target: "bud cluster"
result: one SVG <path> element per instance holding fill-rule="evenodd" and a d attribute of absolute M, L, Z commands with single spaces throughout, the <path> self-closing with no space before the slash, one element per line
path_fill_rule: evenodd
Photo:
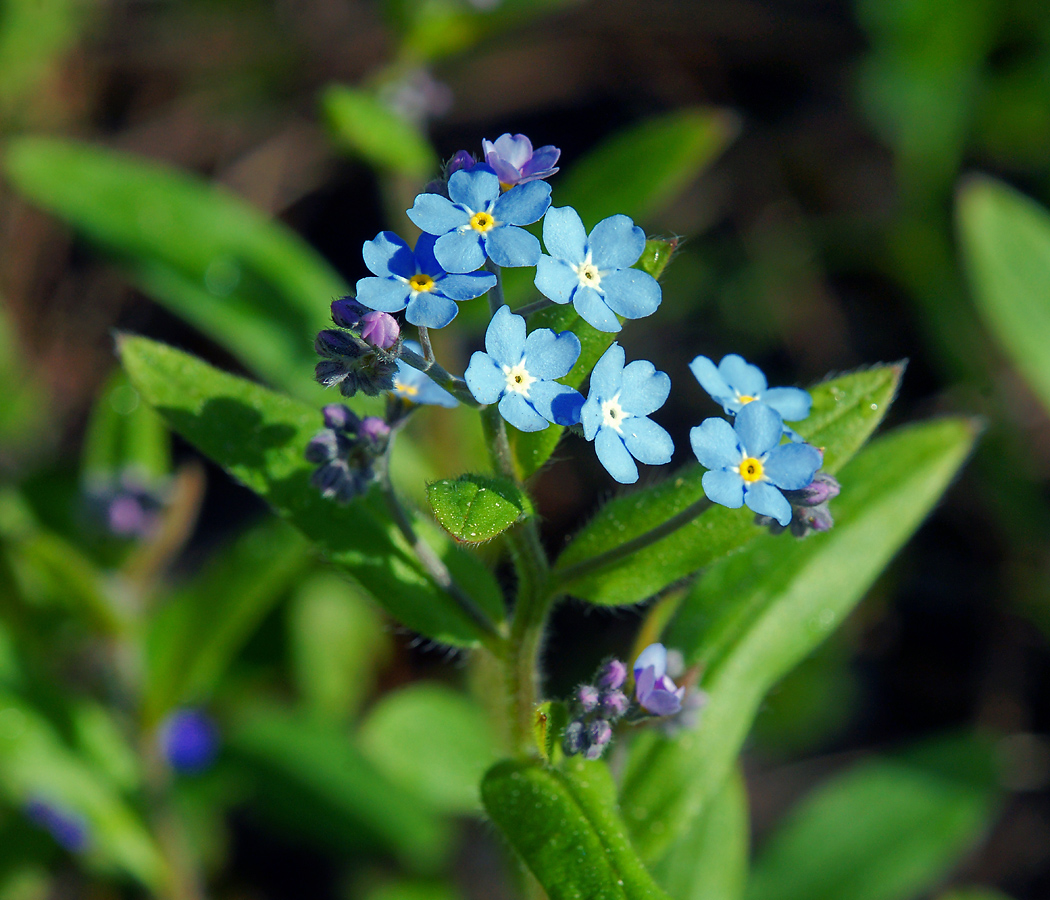
<path fill-rule="evenodd" d="M 607 744 L 612 740 L 612 725 L 626 714 L 630 706 L 630 699 L 621 689 L 626 681 L 627 669 L 624 663 L 616 659 L 609 659 L 599 670 L 593 683 L 581 684 L 576 690 L 572 707 L 572 718 L 565 730 L 563 738 L 563 751 L 570 756 L 582 753 L 586 759 L 593 760 L 600 758 Z"/>
<path fill-rule="evenodd" d="M 310 480 L 325 498 L 345 503 L 366 492 L 375 479 L 374 462 L 385 452 L 391 429 L 384 419 L 376 417 L 360 418 L 343 404 L 331 404 L 323 408 L 325 428 L 314 436 L 306 447 L 306 460 L 319 465 Z"/>
<path fill-rule="evenodd" d="M 359 391 L 371 397 L 392 389 L 402 342 L 399 325 L 394 317 L 385 312 L 369 310 L 348 296 L 332 302 L 332 319 L 337 328 L 320 331 L 315 341 L 315 350 L 323 358 L 316 366 L 315 379 L 326 387 L 338 385 L 342 396 L 351 397 Z"/>
<path fill-rule="evenodd" d="M 802 538 L 813 532 L 821 532 L 830 530 L 834 523 L 828 503 L 840 494 L 841 486 L 831 475 L 818 471 L 810 484 L 799 490 L 784 490 L 783 494 L 790 504 L 792 516 L 788 526 L 781 526 L 778 521 L 770 516 L 756 515 L 755 521 L 757 525 L 768 527 L 772 535 L 781 534 L 787 527 L 795 537 Z"/>

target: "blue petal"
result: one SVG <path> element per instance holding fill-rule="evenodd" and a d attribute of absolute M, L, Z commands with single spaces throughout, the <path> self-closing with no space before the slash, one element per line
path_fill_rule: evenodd
<path fill-rule="evenodd" d="M 370 309 L 390 313 L 402 311 L 408 302 L 411 291 L 406 283 L 387 277 L 366 277 L 358 281 L 356 286 L 358 302 Z"/>
<path fill-rule="evenodd" d="M 690 440 L 691 446 L 699 462 L 708 469 L 721 470 L 736 466 L 741 462 L 742 454 L 737 435 L 732 426 L 724 419 L 712 417 L 705 420 L 698 426 L 693 427 L 690 432 Z"/>
<path fill-rule="evenodd" d="M 657 371 L 651 362 L 644 360 L 636 360 L 624 368 L 620 392 L 620 402 L 626 412 L 634 416 L 647 416 L 663 405 L 669 395 L 671 385 L 669 377 L 665 373 Z"/>
<path fill-rule="evenodd" d="M 666 716 L 675 714 L 681 710 L 681 699 L 679 693 L 660 689 L 654 689 L 643 700 L 638 700 L 647 711 L 657 716 Z"/>
<path fill-rule="evenodd" d="M 812 399 L 809 393 L 801 389 L 792 387 L 782 387 L 766 390 L 761 396 L 761 400 L 778 412 L 785 421 L 799 421 L 808 417 L 812 404 Z"/>
<path fill-rule="evenodd" d="M 506 377 L 499 364 L 486 353 L 477 351 L 472 354 L 470 362 L 464 374 L 464 379 L 472 394 L 479 403 L 488 404 L 494 403 L 506 389 Z"/>
<path fill-rule="evenodd" d="M 442 328 L 449 324 L 458 314 L 458 306 L 454 301 L 436 292 L 418 293 L 415 298 L 409 301 L 405 314 L 406 319 L 410 324 L 432 328 Z"/>
<path fill-rule="evenodd" d="M 767 387 L 766 377 L 758 367 L 747 363 L 742 357 L 736 354 L 729 354 L 723 358 L 719 365 L 719 371 L 727 383 L 738 393 L 750 396 L 756 396 L 762 393 Z"/>
<path fill-rule="evenodd" d="M 635 319 L 651 315 L 660 306 L 662 295 L 659 285 L 649 274 L 637 269 L 625 268 L 602 275 L 601 288 L 605 295 L 605 302 L 616 313 L 630 319 Z"/>
<path fill-rule="evenodd" d="M 568 386 L 552 381 L 536 381 L 530 388 L 529 401 L 534 408 L 549 421 L 562 426 L 569 426 L 579 422 L 583 398 L 579 392 Z"/>
<path fill-rule="evenodd" d="M 370 271 L 380 277 L 398 276 L 409 279 L 416 274 L 416 258 L 412 251 L 402 239 L 392 232 L 385 231 L 378 234 L 376 238 L 363 244 L 363 260 Z"/>
<path fill-rule="evenodd" d="M 552 208 L 547 211 L 543 225 L 543 242 L 548 253 L 555 259 L 578 265 L 584 261 L 586 251 L 587 235 L 581 219 L 577 212 L 571 207 Z"/>
<path fill-rule="evenodd" d="M 526 324 L 524 318 L 513 314 L 508 306 L 503 305 L 496 311 L 487 328 L 485 338 L 486 349 L 493 359 L 502 366 L 514 367 L 520 363 L 525 350 L 526 336 Z"/>
<path fill-rule="evenodd" d="M 485 237 L 485 250 L 492 261 L 502 267 L 518 267 L 535 266 L 540 258 L 540 242 L 535 236 L 514 225 L 504 225 L 492 229 Z M 544 182 L 531 182 L 530 184 L 547 184 Z"/>
<path fill-rule="evenodd" d="M 627 484 L 635 483 L 638 479 L 638 469 L 632 457 L 621 438 L 613 429 L 606 427 L 600 429 L 595 440 L 595 450 L 599 460 L 613 478 L 620 483 Z"/>
<path fill-rule="evenodd" d="M 576 310 L 585 321 L 597 330 L 609 333 L 615 333 L 621 330 L 621 324 L 599 293 L 592 288 L 582 286 L 577 288 L 573 298 L 573 304 Z"/>
<path fill-rule="evenodd" d="M 634 662 L 633 669 L 637 681 L 640 671 L 653 666 L 653 682 L 666 674 L 666 668 L 667 652 L 665 646 L 661 643 L 655 643 L 649 645 L 642 651 Z"/>
<path fill-rule="evenodd" d="M 437 239 L 436 235 L 424 233 L 417 240 L 414 251 L 414 256 L 420 272 L 427 274 L 436 279 L 445 275 L 445 271 L 436 260 L 433 249 Z M 410 277 L 413 273 L 403 277 Z"/>
<path fill-rule="evenodd" d="M 579 285 L 579 278 L 570 266 L 564 262 L 542 254 L 537 263 L 535 285 L 542 294 L 556 303 L 565 304 L 571 300 L 573 293 Z"/>
<path fill-rule="evenodd" d="M 423 193 L 416 197 L 413 207 L 407 210 L 408 218 L 423 231 L 435 235 L 442 235 L 470 222 L 470 215 L 446 198 L 437 194 Z"/>
<path fill-rule="evenodd" d="M 419 388 L 419 392 L 414 399 L 418 404 L 439 405 L 448 408 L 454 408 L 460 403 L 455 397 L 428 377 L 424 375 L 424 379 Z"/>
<path fill-rule="evenodd" d="M 600 270 L 628 268 L 636 263 L 645 248 L 645 232 L 626 215 L 614 215 L 599 222 L 591 232 L 588 239 L 588 247 L 592 254 L 592 261 Z"/>
<path fill-rule="evenodd" d="M 520 393 L 508 391 L 499 402 L 499 411 L 505 420 L 518 429 L 525 432 L 540 431 L 550 426 L 548 420 L 535 410 Z"/>
<path fill-rule="evenodd" d="M 764 464 L 764 475 L 778 488 L 790 490 L 800 490 L 811 483 L 816 472 L 822 464 L 822 453 L 809 444 L 801 442 L 781 445 L 772 450 Z"/>
<path fill-rule="evenodd" d="M 585 439 L 589 441 L 594 440 L 603 420 L 600 401 L 597 394 L 592 390 L 591 394 L 584 403 L 580 411 L 580 422 L 583 428 Z"/>
<path fill-rule="evenodd" d="M 594 366 L 590 378 L 589 397 L 595 397 L 600 401 L 610 399 L 618 393 L 621 389 L 625 357 L 625 351 L 614 341 Z"/>
<path fill-rule="evenodd" d="M 726 401 L 734 397 L 734 392 L 713 362 L 707 357 L 699 355 L 688 366 L 702 388 L 717 402 L 724 405 Z"/>
<path fill-rule="evenodd" d="M 541 328 L 533 331 L 525 341 L 524 354 L 529 373 L 538 378 L 549 380 L 564 377 L 571 369 L 579 357 L 582 345 L 576 335 L 569 331 L 557 333 L 548 328 Z"/>
<path fill-rule="evenodd" d="M 474 229 L 463 232 L 452 231 L 438 238 L 434 249 L 437 260 L 447 272 L 458 274 L 472 272 L 480 267 L 485 262 L 485 254 L 480 236 Z"/>
<path fill-rule="evenodd" d="M 501 195 L 493 208 L 492 213 L 497 222 L 518 226 L 532 224 L 542 218 L 550 205 L 551 186 L 545 181 L 533 181 L 513 187 Z"/>
<path fill-rule="evenodd" d="M 436 281 L 435 291 L 457 301 L 463 301 L 475 298 L 483 294 L 494 286 L 496 282 L 495 276 L 489 272 L 473 272 L 469 273 L 445 275 Z"/>
<path fill-rule="evenodd" d="M 781 526 L 787 526 L 791 521 L 792 513 L 790 504 L 780 491 L 771 484 L 763 482 L 755 482 L 748 487 L 745 493 L 744 501 L 748 508 L 761 515 L 770 516 L 776 519 Z"/>
<path fill-rule="evenodd" d="M 713 469 L 702 476 L 702 486 L 707 497 L 714 502 L 730 508 L 738 508 L 742 506 L 744 501 L 744 486 L 743 479 L 736 473 L 723 469 Z"/>
<path fill-rule="evenodd" d="M 745 405 L 737 414 L 734 427 L 741 443 L 749 456 L 759 457 L 767 453 L 780 442 L 783 432 L 783 421 L 778 413 L 760 401 L 753 401 Z"/>
<path fill-rule="evenodd" d="M 667 431 L 647 418 L 631 416 L 624 421 L 621 426 L 624 443 L 632 455 L 640 462 L 651 465 L 662 465 L 670 462 L 674 448 L 673 442 Z"/>
<path fill-rule="evenodd" d="M 469 170 L 459 170 L 452 175 L 448 183 L 449 196 L 453 203 L 462 205 L 474 212 L 487 209 L 499 196 L 500 189 L 498 176 L 486 165 L 479 165 Z"/>

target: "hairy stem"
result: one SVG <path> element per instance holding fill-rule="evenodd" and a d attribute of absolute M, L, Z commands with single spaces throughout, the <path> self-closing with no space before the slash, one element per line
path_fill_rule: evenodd
<path fill-rule="evenodd" d="M 403 347 L 399 358 L 412 367 L 427 374 L 432 380 L 450 393 L 467 406 L 478 408 L 481 404 L 472 396 L 464 380 L 448 372 L 433 359 L 429 359 Z"/>
<path fill-rule="evenodd" d="M 429 329 L 425 326 L 420 325 L 417 328 L 420 344 L 424 352 L 424 357 L 427 362 L 433 364 L 436 359 L 429 336 Z"/>

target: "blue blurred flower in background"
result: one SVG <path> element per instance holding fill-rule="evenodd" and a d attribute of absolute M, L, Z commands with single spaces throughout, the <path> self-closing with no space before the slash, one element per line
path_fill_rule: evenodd
<path fill-rule="evenodd" d="M 198 773 L 208 768 L 215 760 L 219 747 L 219 732 L 214 720 L 202 710 L 194 708 L 184 708 L 172 712 L 161 724 L 158 735 L 164 757 L 175 771 L 187 774 Z"/>

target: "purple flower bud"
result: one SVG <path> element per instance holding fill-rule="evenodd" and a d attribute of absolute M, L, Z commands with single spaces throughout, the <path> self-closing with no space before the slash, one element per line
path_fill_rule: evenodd
<path fill-rule="evenodd" d="M 609 743 L 612 737 L 612 729 L 610 723 L 603 719 L 596 719 L 587 726 L 587 736 L 591 745 L 603 745 Z"/>
<path fill-rule="evenodd" d="M 606 744 L 591 744 L 582 752 L 585 759 L 592 761 L 599 759 L 603 755 Z"/>
<path fill-rule="evenodd" d="M 390 427 L 385 420 L 379 417 L 370 416 L 362 420 L 359 431 L 360 436 L 367 438 L 376 443 L 380 442 L 388 437 L 390 433 Z"/>
<path fill-rule="evenodd" d="M 27 801 L 24 808 L 26 816 L 39 827 L 49 832 L 59 845 L 72 852 L 81 852 L 87 849 L 89 836 L 88 824 L 84 818 L 71 810 L 60 807 L 41 798 L 35 796 Z"/>
<path fill-rule="evenodd" d="M 593 685 L 585 684 L 577 688 L 576 698 L 581 710 L 585 713 L 591 712 L 597 707 L 599 699 L 599 691 Z"/>
<path fill-rule="evenodd" d="M 356 327 L 362 317 L 368 313 L 368 309 L 351 297 L 347 296 L 332 302 L 331 307 L 331 314 L 333 321 L 337 326 L 348 329 Z"/>
<path fill-rule="evenodd" d="M 560 150 L 551 144 L 534 150 L 528 137 L 520 134 L 512 136 L 508 133 L 501 136 L 494 142 L 482 140 L 485 162 L 493 169 L 503 185 L 507 188 L 535 180 L 546 179 L 558 171 L 556 164 L 560 156 Z"/>
<path fill-rule="evenodd" d="M 793 505 L 804 506 L 815 506 L 825 503 L 839 495 L 841 487 L 835 478 L 825 473 L 818 472 L 810 484 L 798 491 L 792 492 L 789 498 Z"/>
<path fill-rule="evenodd" d="M 685 688 L 678 688 L 666 674 L 667 666 L 667 650 L 662 644 L 656 643 L 645 648 L 634 663 L 634 671 L 636 686 L 636 699 L 642 708 L 653 715 L 664 716 L 671 715 L 679 711 Z"/>
<path fill-rule="evenodd" d="M 374 346 L 378 346 L 385 350 L 390 349 L 397 341 L 400 334 L 400 329 L 396 320 L 386 312 L 372 311 L 361 317 L 360 328 L 360 333 L 363 339 Z"/>
<path fill-rule="evenodd" d="M 628 708 L 630 702 L 628 697 L 622 691 L 616 690 L 615 691 L 603 692 L 599 700 L 599 706 L 601 713 L 611 719 L 615 719 L 624 715 Z"/>
<path fill-rule="evenodd" d="M 162 724 L 159 733 L 160 744 L 165 757 L 174 770 L 185 773 L 197 773 L 209 767 L 216 757 L 218 750 L 218 730 L 213 720 L 200 709 L 183 709 L 172 712 Z"/>
<path fill-rule="evenodd" d="M 330 429 L 349 432 L 353 434 L 358 432 L 361 422 L 357 415 L 345 405 L 339 404 L 327 404 L 322 410 L 325 426 Z"/>
<path fill-rule="evenodd" d="M 445 170 L 446 178 L 458 171 L 462 170 L 469 171 L 477 164 L 476 158 L 468 150 L 459 150 L 449 159 L 445 166 Z"/>
<path fill-rule="evenodd" d="M 350 335 L 345 332 L 331 329 L 327 329 L 318 333 L 315 342 L 315 350 L 319 355 L 327 358 L 340 357 L 347 357 L 354 359 L 360 356 L 365 348 Z"/>
<path fill-rule="evenodd" d="M 627 671 L 625 664 L 617 659 L 611 659 L 603 665 L 597 678 L 597 683 L 600 688 L 611 690 L 616 690 L 622 687 L 626 679 Z"/>
<path fill-rule="evenodd" d="M 587 739 L 585 733 L 583 724 L 578 721 L 573 721 L 567 725 L 563 734 L 563 749 L 566 755 L 571 756 L 581 752 L 587 746 Z"/>
<path fill-rule="evenodd" d="M 336 459 L 346 451 L 346 442 L 338 433 L 331 429 L 326 429 L 319 432 L 311 439 L 306 448 L 304 455 L 307 461 L 313 463 L 325 463 Z"/>

